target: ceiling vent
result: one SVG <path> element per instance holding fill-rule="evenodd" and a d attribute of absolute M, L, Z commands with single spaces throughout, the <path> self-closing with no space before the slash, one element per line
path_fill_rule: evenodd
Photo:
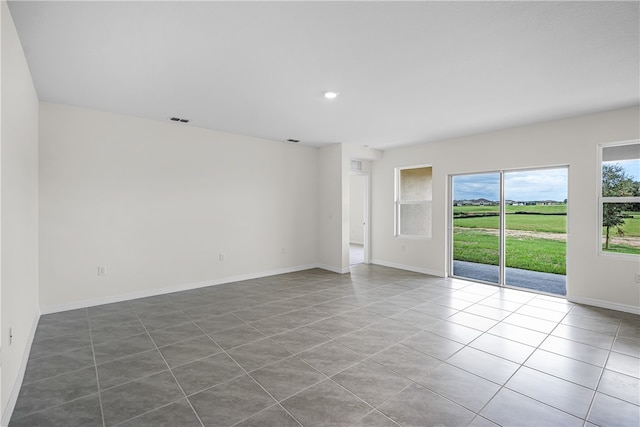
<path fill-rule="evenodd" d="M 171 117 L 170 120 L 176 122 L 184 123 L 188 123 L 190 121 L 189 119 L 185 119 L 176 117 Z"/>
<path fill-rule="evenodd" d="M 351 160 L 351 170 L 360 171 L 362 171 L 362 160 Z"/>

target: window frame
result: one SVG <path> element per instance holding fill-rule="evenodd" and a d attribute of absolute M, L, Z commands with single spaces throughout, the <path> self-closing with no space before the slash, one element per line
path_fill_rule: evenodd
<path fill-rule="evenodd" d="M 604 205 L 606 203 L 640 203 L 640 196 L 633 196 L 611 197 L 602 195 L 603 163 L 603 153 L 605 148 L 628 145 L 640 144 L 640 139 L 603 143 L 598 144 L 597 168 L 598 172 L 597 189 L 598 212 L 597 233 L 597 254 L 599 256 L 629 260 L 636 262 L 640 259 L 640 254 L 634 254 L 614 252 L 610 252 L 603 249 L 602 236 Z"/>
<path fill-rule="evenodd" d="M 398 238 L 425 240 L 431 240 L 433 235 L 433 166 L 430 164 L 419 164 L 421 165 L 416 165 L 397 167 L 394 170 L 394 236 Z M 404 201 L 400 199 L 401 193 L 401 171 L 412 169 L 419 169 L 422 168 L 431 168 L 431 200 L 410 200 Z M 431 221 L 428 227 L 429 231 L 429 235 L 419 235 L 401 234 L 401 218 L 400 211 L 402 205 L 410 205 L 431 206 Z"/>

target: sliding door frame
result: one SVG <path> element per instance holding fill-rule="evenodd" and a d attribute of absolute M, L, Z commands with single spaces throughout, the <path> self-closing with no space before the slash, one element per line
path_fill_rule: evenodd
<path fill-rule="evenodd" d="M 453 174 L 448 174 L 448 217 L 447 221 L 448 263 L 448 276 L 454 278 L 464 279 L 506 288 L 510 288 L 533 292 L 531 289 L 523 288 L 513 285 L 506 284 L 506 219 L 505 178 L 505 174 L 513 172 L 539 171 L 543 170 L 560 169 L 566 169 L 567 173 L 567 193 L 568 191 L 569 165 L 563 165 L 495 170 Z M 454 177 L 460 176 L 479 175 L 484 174 L 499 174 L 500 197 L 499 200 L 499 220 L 500 224 L 499 235 L 499 282 L 497 283 L 464 277 L 454 275 L 454 244 L 453 233 L 454 229 L 453 220 L 453 183 Z M 565 245 L 568 251 L 569 229 L 569 198 L 567 194 L 566 237 Z M 565 253 L 565 262 L 568 255 L 569 254 Z M 566 285 L 568 290 L 568 280 L 566 280 Z M 536 293 L 547 294 L 546 292 L 538 292 Z M 559 296 L 554 294 L 547 295 Z"/>

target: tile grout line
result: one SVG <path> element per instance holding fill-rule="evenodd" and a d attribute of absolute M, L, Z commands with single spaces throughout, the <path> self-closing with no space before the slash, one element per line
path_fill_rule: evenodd
<path fill-rule="evenodd" d="M 87 316 L 87 320 L 89 328 L 89 332 L 93 359 L 96 378 L 98 396 L 101 415 L 102 423 L 103 427 L 106 427 L 105 417 L 104 412 L 102 399 L 101 394 L 99 376 L 98 371 L 98 367 L 96 359 L 91 325 L 91 321 L 88 308 L 86 312 Z"/>
<path fill-rule="evenodd" d="M 197 327 L 219 347 L 221 348 L 225 355 L 231 359 L 245 374 L 266 393 L 273 399 L 276 403 L 244 419 L 237 422 L 234 425 L 242 422 L 251 418 L 257 414 L 276 405 L 280 406 L 288 415 L 302 426 L 302 423 L 285 408 L 281 405 L 279 400 L 277 399 L 261 384 L 239 363 L 221 346 L 205 331 L 200 326 L 196 324 Z M 241 377 L 240 375 L 228 380 L 228 381 L 214 385 L 197 392 L 198 393 L 208 390 L 212 388 Z"/>
<path fill-rule="evenodd" d="M 160 350 L 157 344 L 149 332 L 147 328 L 144 324 L 138 313 L 134 311 L 134 312 L 143 326 L 147 334 L 153 343 L 155 349 L 158 353 L 166 365 L 169 372 L 182 393 L 185 399 L 191 408 L 199 422 L 204 427 L 204 424 L 201 419 L 199 415 L 195 410 L 182 386 L 175 376 L 171 368 L 166 359 Z M 175 403 L 180 401 L 181 399 L 171 402 L 164 406 Z M 148 413 L 160 408 L 155 408 L 151 410 L 145 413 Z M 139 414 L 136 418 L 145 414 Z"/>

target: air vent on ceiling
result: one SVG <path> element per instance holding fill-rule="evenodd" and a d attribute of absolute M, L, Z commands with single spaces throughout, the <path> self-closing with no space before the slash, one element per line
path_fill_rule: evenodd
<path fill-rule="evenodd" d="M 360 171 L 362 171 L 362 160 L 351 160 L 351 170 Z"/>
<path fill-rule="evenodd" d="M 176 122 L 187 123 L 191 120 L 188 119 L 186 119 L 175 117 L 171 117 L 170 120 Z"/>

